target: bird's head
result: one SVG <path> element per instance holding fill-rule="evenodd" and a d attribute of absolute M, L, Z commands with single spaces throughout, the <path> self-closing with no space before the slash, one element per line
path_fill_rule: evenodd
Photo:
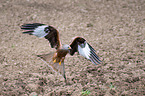
<path fill-rule="evenodd" d="M 65 50 L 70 50 L 71 49 L 70 45 L 65 44 L 61 47 Z"/>

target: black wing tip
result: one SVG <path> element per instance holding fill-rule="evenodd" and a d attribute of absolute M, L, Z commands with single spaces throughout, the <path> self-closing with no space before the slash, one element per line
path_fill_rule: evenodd
<path fill-rule="evenodd" d="M 86 44 L 88 44 L 90 49 L 95 52 L 97 51 L 88 43 Z"/>
<path fill-rule="evenodd" d="M 28 31 L 24 32 L 21 33 L 26 34 L 33 35 L 33 31 Z"/>
<path fill-rule="evenodd" d="M 95 51 L 91 46 L 90 50 L 91 48 L 90 55 L 91 62 L 92 60 L 95 65 L 100 64 L 101 64 L 102 61 L 100 59 L 95 52 Z"/>
<path fill-rule="evenodd" d="M 101 64 L 102 61 L 100 60 L 99 56 L 97 56 L 96 52 L 95 54 L 96 50 L 88 43 L 86 44 L 88 44 L 91 51 L 90 50 L 91 54 L 89 55 L 91 55 L 93 60 L 97 62 L 99 64 Z M 97 65 L 96 62 L 95 65 Z"/>
<path fill-rule="evenodd" d="M 94 59 L 89 59 L 96 65 L 100 64 L 102 63 Z"/>
<path fill-rule="evenodd" d="M 96 54 L 95 55 L 91 53 L 90 60 L 91 58 L 91 62 L 92 60 L 95 65 L 100 64 L 102 63 L 100 62 L 102 62 Z"/>
<path fill-rule="evenodd" d="M 21 27 L 30 26 L 28 27 L 33 26 L 41 26 L 46 24 L 40 23 L 27 23 L 20 26 L 23 26 Z"/>
<path fill-rule="evenodd" d="M 25 24 L 21 25 L 21 29 L 26 30 L 33 30 L 39 26 L 45 25 L 46 24 L 38 23 L 32 23 L 28 24 Z"/>

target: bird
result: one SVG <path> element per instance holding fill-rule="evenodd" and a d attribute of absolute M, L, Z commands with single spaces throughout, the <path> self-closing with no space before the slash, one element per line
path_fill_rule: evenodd
<path fill-rule="evenodd" d="M 57 29 L 52 26 L 40 23 L 27 23 L 29 24 L 25 24 L 21 25 L 21 29 L 24 30 L 23 33 L 23 34 L 27 34 L 36 36 L 40 38 L 44 38 L 48 40 L 50 44 L 51 48 L 55 48 L 56 50 L 57 51 L 53 52 L 47 54 L 37 55 L 39 57 L 47 63 L 48 63 L 49 67 L 51 67 L 53 71 L 57 72 L 58 73 L 64 77 L 64 78 L 66 82 L 65 68 L 64 63 L 65 57 L 68 53 L 72 56 L 77 52 L 82 56 L 89 60 L 96 65 L 99 64 L 101 64 L 102 61 L 100 59 L 96 54 L 96 52 L 92 46 L 82 37 L 75 37 L 73 41 L 69 44 L 64 44 L 62 45 L 59 38 L 59 33 Z"/>

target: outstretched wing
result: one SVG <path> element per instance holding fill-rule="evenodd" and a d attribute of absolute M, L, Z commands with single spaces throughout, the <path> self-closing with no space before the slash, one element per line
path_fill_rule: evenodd
<path fill-rule="evenodd" d="M 81 37 L 76 37 L 70 45 L 72 49 L 71 48 L 70 55 L 74 55 L 75 52 L 79 52 L 79 54 L 90 60 L 96 65 L 98 64 L 96 63 L 100 64 L 101 62 L 101 61 L 98 56 L 97 56 L 95 52 L 96 52 L 93 48 L 89 43 L 87 43 L 85 39 Z"/>
<path fill-rule="evenodd" d="M 32 35 L 39 37 L 45 37 L 45 39 L 47 39 L 50 43 L 52 48 L 54 48 L 58 49 L 60 46 L 59 33 L 54 27 L 39 23 L 33 23 L 31 24 L 25 24 L 21 26 L 22 31 L 23 30 L 27 30 L 24 32 L 23 33 L 23 34 L 27 34 Z"/>
<path fill-rule="evenodd" d="M 39 57 L 47 63 L 50 68 L 52 68 L 52 70 L 58 73 L 64 77 L 64 78 L 66 82 L 66 78 L 65 71 L 64 62 L 60 62 L 62 63 L 60 64 L 57 62 L 54 63 L 52 59 L 54 54 L 54 52 L 52 53 L 40 55 L 36 55 Z"/>

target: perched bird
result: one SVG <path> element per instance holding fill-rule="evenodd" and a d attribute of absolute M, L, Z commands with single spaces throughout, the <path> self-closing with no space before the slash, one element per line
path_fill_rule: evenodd
<path fill-rule="evenodd" d="M 65 79 L 66 80 L 64 64 L 64 61 L 65 57 L 67 54 L 68 53 L 73 56 L 75 52 L 77 52 L 82 56 L 91 61 L 96 65 L 101 63 L 101 61 L 98 56 L 97 56 L 95 52 L 96 52 L 93 48 L 84 38 L 80 37 L 76 37 L 72 42 L 70 45 L 64 44 L 66 45 L 61 45 L 59 38 L 59 33 L 54 27 L 39 23 L 33 23 L 31 24 L 25 24 L 21 26 L 22 31 L 23 30 L 27 30 L 26 31 L 22 33 L 25 34 L 33 35 L 39 37 L 43 37 L 49 41 L 51 46 L 51 47 L 56 49 L 56 52 L 54 52 L 47 54 L 39 55 L 37 56 L 41 58 L 45 61 L 46 61 L 53 70 L 61 74 Z"/>

